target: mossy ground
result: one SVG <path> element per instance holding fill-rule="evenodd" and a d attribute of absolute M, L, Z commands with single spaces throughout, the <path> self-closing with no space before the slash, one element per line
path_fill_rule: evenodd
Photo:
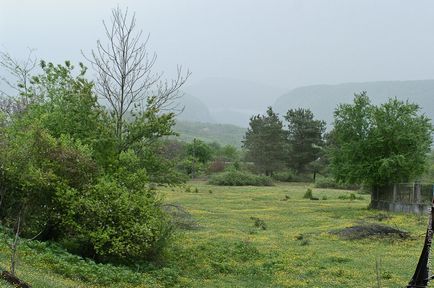
<path fill-rule="evenodd" d="M 384 212 L 368 210 L 370 195 L 357 195 L 357 200 L 339 199 L 341 195 L 349 195 L 350 191 L 313 188 L 313 196 L 320 199 L 316 201 L 302 198 L 310 184 L 281 184 L 271 187 L 228 187 L 212 186 L 200 181 L 188 183 L 191 188 L 165 188 L 161 190 L 166 202 L 180 204 L 192 214 L 200 227 L 194 230 L 178 231 L 158 263 L 146 267 L 126 268 L 94 264 L 57 251 L 44 244 L 23 245 L 17 270 L 22 279 L 38 287 L 377 287 L 376 262 L 381 260 L 381 287 L 404 287 L 412 275 L 421 251 L 427 222 L 427 215 L 420 216 L 394 213 L 380 223 L 409 231 L 411 236 L 407 239 L 383 238 L 356 240 L 343 240 L 328 232 L 363 222 L 378 223 L 374 216 Z M 7 267 L 7 249 L 0 243 L 0 266 Z M 262 219 L 266 227 L 257 227 L 251 217 Z M 0 283 L 0 287 L 8 287 L 5 283 Z"/>

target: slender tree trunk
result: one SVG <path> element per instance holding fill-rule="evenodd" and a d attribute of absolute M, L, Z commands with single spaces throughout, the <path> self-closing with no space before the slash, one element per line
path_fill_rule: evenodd
<path fill-rule="evenodd" d="M 15 272 L 16 256 L 18 246 L 19 242 L 19 238 L 21 221 L 21 215 L 19 215 L 18 218 L 17 222 L 17 226 L 15 236 L 11 245 L 10 246 L 11 250 L 11 254 L 10 273 L 14 276 L 15 276 Z"/>

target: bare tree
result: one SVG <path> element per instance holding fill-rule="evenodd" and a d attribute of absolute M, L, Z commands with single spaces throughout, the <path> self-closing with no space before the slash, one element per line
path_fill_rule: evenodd
<path fill-rule="evenodd" d="M 128 9 L 124 12 L 119 7 L 112 10 L 112 15 L 110 23 L 103 22 L 107 42 L 103 43 L 98 40 L 96 49 L 92 50 L 91 57 L 86 57 L 92 64 L 97 74 L 96 93 L 106 99 L 112 111 L 116 126 L 116 135 L 121 142 L 123 138 L 125 118 L 132 109 L 145 109 L 147 105 L 162 111 L 179 109 L 175 101 L 181 96 L 179 90 L 191 74 L 188 70 L 183 74 L 181 65 L 177 67 L 177 75 L 175 79 L 170 81 L 162 79 L 163 73 L 156 73 L 152 71 L 157 58 L 155 53 L 149 54 L 147 47 L 149 35 L 142 41 L 143 31 L 135 32 L 136 24 L 135 13 L 129 18 Z"/>
<path fill-rule="evenodd" d="M 36 66 L 36 59 L 33 54 L 34 50 L 30 49 L 26 59 L 21 61 L 13 58 L 6 52 L 0 51 L 0 67 L 7 72 L 3 75 L 9 74 L 9 77 L 4 76 L 0 76 L 0 82 L 5 85 L 0 86 L 0 110 L 9 115 L 22 110 L 32 101 L 31 96 L 31 82 L 32 72 Z"/>

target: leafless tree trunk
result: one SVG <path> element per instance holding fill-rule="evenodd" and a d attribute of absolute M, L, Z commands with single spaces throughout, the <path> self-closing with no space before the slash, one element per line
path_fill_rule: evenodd
<path fill-rule="evenodd" d="M 134 14 L 130 17 L 127 9 L 124 13 L 119 7 L 112 10 L 112 15 L 110 23 L 103 22 L 107 42 L 103 43 L 98 40 L 96 49 L 92 50 L 91 57 L 86 57 L 92 64 L 97 74 L 96 93 L 106 99 L 111 109 L 115 124 L 115 132 L 121 144 L 123 138 L 124 126 L 127 114 L 134 109 L 145 109 L 147 105 L 160 110 L 178 110 L 175 99 L 180 98 L 179 89 L 186 81 L 191 73 L 187 70 L 184 74 L 181 66 L 178 66 L 176 79 L 169 81 L 163 79 L 163 73 L 156 73 L 152 71 L 157 58 L 155 53 L 149 54 L 147 47 L 149 35 L 142 42 L 142 31 L 136 32 L 136 19 Z"/>

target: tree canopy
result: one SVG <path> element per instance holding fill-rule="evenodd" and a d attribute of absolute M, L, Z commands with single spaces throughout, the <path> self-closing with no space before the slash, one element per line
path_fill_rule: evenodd
<path fill-rule="evenodd" d="M 338 181 L 350 183 L 364 183 L 370 185 L 385 185 L 393 183 L 414 180 L 425 171 L 427 154 L 430 150 L 433 128 L 430 120 L 425 115 L 421 114 L 419 106 L 415 104 L 392 99 L 382 105 L 376 106 L 372 104 L 365 91 L 360 94 L 356 94 L 352 104 L 341 104 L 335 111 L 334 129 L 332 133 L 333 143 L 330 153 L 331 159 L 331 169 Z"/>

